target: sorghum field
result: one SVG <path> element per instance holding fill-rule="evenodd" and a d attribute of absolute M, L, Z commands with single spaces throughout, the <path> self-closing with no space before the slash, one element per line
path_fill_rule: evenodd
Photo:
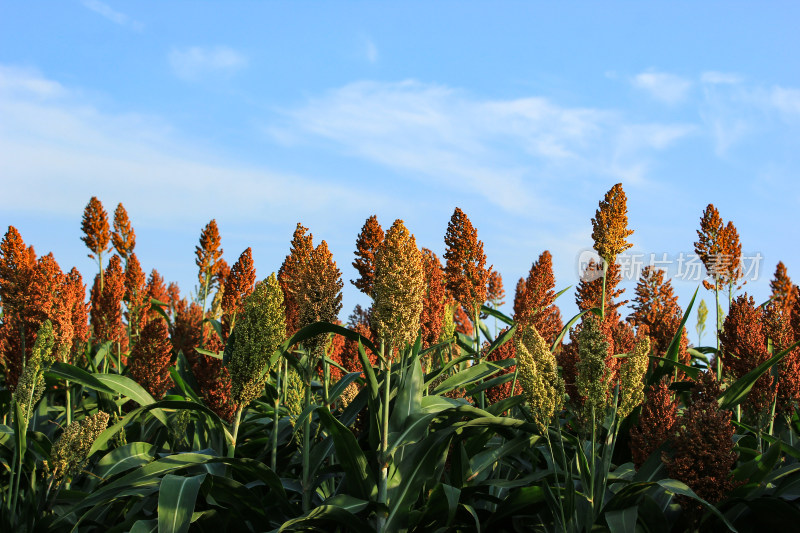
<path fill-rule="evenodd" d="M 646 267 L 632 296 L 622 294 L 617 257 L 630 246 L 625 192 L 617 184 L 604 196 L 592 220 L 594 246 L 601 260 L 576 288 L 555 287 L 550 253 L 544 250 L 515 289 L 512 317 L 497 310 L 505 298 L 501 276 L 489 268 L 477 230 L 457 207 L 443 236 L 447 252 L 440 258 L 418 244 L 401 219 L 384 228 L 373 215 L 354 241 L 355 286 L 372 299 L 369 309 L 358 308 L 341 324 L 343 278 L 324 240 L 318 243 L 302 224 L 287 239 L 288 256 L 256 271 L 249 247 L 228 267 L 214 219 L 201 231 L 196 253 L 199 292 L 190 299 L 155 270 L 146 275 L 135 255 L 135 232 L 122 204 L 110 218 L 98 198 L 91 198 L 83 214 L 83 242 L 98 264 L 93 281 L 58 264 L 52 255 L 38 256 L 15 228 L 9 226 L 0 245 L 1 342 L 0 469 L 3 531 L 204 532 L 241 531 L 721 531 L 784 530 L 800 521 L 800 418 L 800 299 L 782 264 L 778 265 L 769 302 L 755 302 L 742 288 L 741 248 L 736 228 L 709 205 L 700 219 L 694 247 L 709 274 L 687 309 L 681 309 L 662 271 Z M 707 346 L 689 347 L 687 328 L 706 329 Z M 575 297 L 580 314 L 563 318 L 557 299 Z M 696 302 L 700 310 L 698 324 L 686 322 Z M 727 315 L 718 315 L 719 301 L 727 302 Z M 626 296 L 633 312 L 622 318 Z M 710 315 L 702 298 L 715 303 Z"/>

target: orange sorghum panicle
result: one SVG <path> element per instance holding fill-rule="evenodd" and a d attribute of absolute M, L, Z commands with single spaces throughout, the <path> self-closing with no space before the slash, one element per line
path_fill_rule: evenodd
<path fill-rule="evenodd" d="M 114 214 L 113 231 L 111 234 L 111 241 L 118 254 L 127 262 L 128 258 L 135 248 L 135 233 L 131 225 L 127 212 L 122 204 L 119 202 Z"/>
<path fill-rule="evenodd" d="M 368 296 L 372 296 L 372 289 L 375 272 L 375 253 L 383 241 L 385 236 L 384 232 L 375 215 L 371 215 L 366 221 L 362 229 L 357 238 L 356 245 L 356 258 L 352 265 L 358 272 L 360 277 L 356 280 L 350 282 Z"/>
<path fill-rule="evenodd" d="M 622 188 L 622 183 L 617 183 L 606 194 L 603 201 L 601 201 L 595 216 L 592 220 L 594 248 L 603 259 L 609 264 L 614 263 L 616 256 L 632 246 L 626 239 L 634 232 L 627 228 L 627 213 L 626 196 Z"/>
<path fill-rule="evenodd" d="M 172 364 L 172 347 L 167 326 L 163 320 L 155 319 L 147 323 L 142 330 L 138 341 L 133 348 L 128 359 L 128 369 L 132 378 L 145 388 L 156 400 L 160 400 L 173 384 L 169 369 Z"/>
<path fill-rule="evenodd" d="M 82 220 L 82 229 L 84 235 L 81 239 L 93 253 L 88 256 L 91 258 L 102 255 L 108 247 L 110 237 L 108 219 L 107 215 L 101 203 L 94 195 L 90 200 L 85 209 Z"/>
<path fill-rule="evenodd" d="M 446 303 L 446 291 L 443 268 L 436 254 L 427 248 L 423 248 L 422 253 L 425 278 L 425 296 L 420 317 L 420 323 L 423 347 L 428 347 L 439 343 L 443 325 L 444 311 Z"/>
<path fill-rule="evenodd" d="M 298 296 L 307 264 L 310 260 L 313 249 L 313 234 L 306 235 L 308 229 L 298 223 L 292 238 L 289 255 L 287 255 L 278 273 L 278 280 L 284 295 L 284 302 L 286 314 L 287 334 L 292 336 L 299 328 L 299 319 Z"/>
<path fill-rule="evenodd" d="M 473 320 L 475 314 L 486 300 L 486 291 L 488 272 L 485 265 L 486 259 L 483 249 L 483 243 L 477 239 L 477 232 L 466 215 L 460 208 L 456 208 L 449 222 L 445 239 L 447 249 L 444 255 L 446 261 L 445 270 L 447 289 Z"/>

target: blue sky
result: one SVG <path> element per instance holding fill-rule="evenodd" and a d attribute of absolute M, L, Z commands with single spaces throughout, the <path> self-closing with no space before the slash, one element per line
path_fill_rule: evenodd
<path fill-rule="evenodd" d="M 457 205 L 468 214 L 484 242 L 488 260 L 504 277 L 509 303 L 517 280 L 545 248 L 553 253 L 558 287 L 576 284 L 580 252 L 591 248 L 591 218 L 605 191 L 621 181 L 628 197 L 633 253 L 668 259 L 683 306 L 699 283 L 680 277 L 676 260 L 692 253 L 700 216 L 709 202 L 737 226 L 746 257 L 760 256 L 758 276 L 744 287 L 761 302 L 769 295 L 768 283 L 779 259 L 800 278 L 800 253 L 789 223 L 800 204 L 800 76 L 796 56 L 800 40 L 796 28 L 800 8 L 789 2 L 633 3 L 458 2 L 131 2 L 90 0 L 23 2 L 0 2 L 0 227 L 15 225 L 40 254 L 52 251 L 64 269 L 76 265 L 89 280 L 95 268 L 79 238 L 83 207 L 96 194 L 111 214 L 119 201 L 126 206 L 137 234 L 136 252 L 147 271 L 154 267 L 188 293 L 195 284 L 194 246 L 205 223 L 216 217 L 229 265 L 250 245 L 260 278 L 279 268 L 298 220 L 329 243 L 345 280 L 344 315 L 367 299 L 351 286 L 354 240 L 366 218 L 375 212 L 385 228 L 401 217 L 420 243 L 442 255 L 447 221 Z M 567 317 L 576 312 L 571 289 L 559 302 Z"/>

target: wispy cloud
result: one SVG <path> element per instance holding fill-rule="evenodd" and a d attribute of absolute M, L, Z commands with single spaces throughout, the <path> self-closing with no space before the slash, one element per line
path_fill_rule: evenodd
<path fill-rule="evenodd" d="M 229 75 L 247 66 L 249 61 L 243 54 L 227 46 L 217 46 L 209 47 L 194 46 L 183 48 L 174 48 L 169 52 L 168 59 L 175 74 L 180 78 L 186 80 L 194 80 L 209 75 Z"/>
<path fill-rule="evenodd" d="M 548 202 L 541 193 L 543 184 L 557 174 L 561 180 L 582 179 L 600 174 L 617 178 L 637 168 L 640 181 L 650 152 L 665 149 L 692 131 L 690 126 L 649 124 L 629 134 L 622 134 L 628 125 L 621 113 L 609 110 L 561 106 L 549 99 L 535 96 L 505 100 L 479 99 L 455 88 L 409 80 L 393 83 L 366 81 L 353 83 L 311 99 L 299 108 L 285 110 L 285 123 L 270 130 L 278 142 L 329 142 L 348 155 L 373 161 L 393 169 L 405 177 L 476 195 L 510 212 L 529 213 Z"/>
<path fill-rule="evenodd" d="M 800 118 L 800 90 L 776 86 L 771 89 L 769 99 L 772 106 L 780 112 L 789 115 L 794 115 L 794 118 Z"/>
<path fill-rule="evenodd" d="M 634 87 L 646 91 L 655 99 L 668 104 L 676 104 L 684 101 L 688 93 L 692 86 L 692 82 L 682 77 L 672 74 L 650 70 L 639 74 L 633 77 L 631 81 Z"/>
<path fill-rule="evenodd" d="M 108 5 L 98 0 L 82 0 L 82 4 L 87 8 L 99 14 L 109 20 L 119 25 L 129 27 L 140 32 L 143 28 L 143 25 L 125 14 L 115 10 Z"/>
<path fill-rule="evenodd" d="M 378 195 L 354 191 L 349 187 L 264 168 L 238 164 L 220 154 L 209 153 L 208 149 L 185 142 L 169 123 L 158 117 L 104 112 L 82 98 L 79 91 L 72 91 L 32 71 L 0 66 L 0 166 L 3 170 L 4 192 L 0 197 L 0 209 L 5 212 L 20 211 L 70 215 L 92 195 L 122 198 L 152 223 L 162 224 L 185 219 L 202 225 L 208 213 L 233 220 L 266 220 L 268 212 L 274 221 L 282 215 L 293 220 L 298 216 L 298 205 L 286 202 L 287 198 L 303 198 L 302 210 L 336 213 L 341 205 L 380 205 L 382 201 Z"/>
<path fill-rule="evenodd" d="M 739 75 L 731 73 L 727 73 L 716 71 L 706 71 L 701 74 L 701 82 L 707 84 L 724 84 L 731 85 L 741 83 L 743 80 Z"/>

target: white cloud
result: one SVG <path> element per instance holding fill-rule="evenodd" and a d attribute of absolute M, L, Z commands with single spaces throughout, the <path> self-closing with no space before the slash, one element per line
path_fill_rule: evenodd
<path fill-rule="evenodd" d="M 541 193 L 541 187 L 556 176 L 563 180 L 597 178 L 598 174 L 617 177 L 628 174 L 619 169 L 639 169 L 636 176 L 641 181 L 651 151 L 665 149 L 692 131 L 690 126 L 649 124 L 627 136 L 620 134 L 627 125 L 620 113 L 599 109 L 561 106 L 546 98 L 528 97 L 506 100 L 478 99 L 454 88 L 409 80 L 393 83 L 365 81 L 353 83 L 311 99 L 300 107 L 285 111 L 286 123 L 266 129 L 275 139 L 286 143 L 326 141 L 348 155 L 379 163 L 408 178 L 475 195 L 510 212 L 530 214 L 549 202 Z"/>
<path fill-rule="evenodd" d="M 741 77 L 735 74 L 716 71 L 706 71 L 701 74 L 701 79 L 702 83 L 711 84 L 723 84 L 732 85 L 740 83 L 743 81 Z"/>
<path fill-rule="evenodd" d="M 168 55 L 169 62 L 174 72 L 179 78 L 187 80 L 195 80 L 206 75 L 216 75 L 223 74 L 228 75 L 247 66 L 248 62 L 246 57 L 232 48 L 225 46 L 204 47 L 195 46 L 184 48 L 173 48 Z"/>
<path fill-rule="evenodd" d="M 119 25 L 126 26 L 138 31 L 143 30 L 143 25 L 139 22 L 130 18 L 129 16 L 123 13 L 116 11 L 108 5 L 98 0 L 82 0 L 82 4 L 87 8 L 99 14 L 109 20 Z"/>
<path fill-rule="evenodd" d="M 800 90 L 776 86 L 771 89 L 770 94 L 770 102 L 774 108 L 782 113 L 790 115 L 800 115 Z"/>
<path fill-rule="evenodd" d="M 381 205 L 382 199 L 378 195 L 356 191 L 345 186 L 313 180 L 260 167 L 240 165 L 203 147 L 183 142 L 171 126 L 159 118 L 133 114 L 113 114 L 104 112 L 57 83 L 28 71 L 0 66 L 0 166 L 3 170 L 4 193 L 0 197 L 0 212 L 22 211 L 70 216 L 93 195 L 125 199 L 125 204 L 156 224 L 185 220 L 204 225 L 209 215 L 243 221 L 274 221 L 283 216 L 293 219 L 298 216 L 298 206 L 286 199 L 303 197 L 302 210 L 325 212 L 329 218 L 340 216 L 345 208 Z"/>
<path fill-rule="evenodd" d="M 44 79 L 39 72 L 33 69 L 28 69 L 11 66 L 0 65 L 0 92 L 7 94 L 22 94 L 30 97 L 45 98 L 53 98 L 65 95 L 66 91 L 62 85 L 55 81 Z"/>
<path fill-rule="evenodd" d="M 653 70 L 637 74 L 632 80 L 632 84 L 637 88 L 646 91 L 655 99 L 668 104 L 675 104 L 684 100 L 692 86 L 692 82 L 679 76 L 672 74 L 654 71 Z"/>
<path fill-rule="evenodd" d="M 366 39 L 365 44 L 365 54 L 368 61 L 373 64 L 377 62 L 379 58 L 379 52 L 377 47 L 371 39 Z"/>

